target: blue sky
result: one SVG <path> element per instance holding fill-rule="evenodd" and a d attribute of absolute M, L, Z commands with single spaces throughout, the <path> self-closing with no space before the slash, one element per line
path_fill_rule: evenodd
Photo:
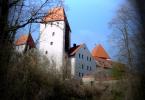
<path fill-rule="evenodd" d="M 109 37 L 111 36 L 112 30 L 113 29 L 109 29 L 108 24 L 115 15 L 117 10 L 121 4 L 123 4 L 125 0 L 65 0 L 65 9 L 68 20 L 72 31 L 71 36 L 71 44 L 76 43 L 78 44 L 85 43 L 91 52 L 94 47 L 95 47 L 95 44 L 102 44 L 103 46 L 109 54 L 111 58 L 115 59 L 114 55 L 115 55 L 114 49 L 109 41 Z M 34 39 L 35 41 L 38 37 L 39 33 L 39 26 L 38 24 L 34 24 L 34 27 L 32 27 L 31 32 Z M 17 33 L 22 33 L 17 35 L 25 34 L 24 31 L 28 31 L 29 25 L 28 27 L 24 29 Z"/>
<path fill-rule="evenodd" d="M 118 8 L 124 1 L 125 0 L 65 0 L 66 12 L 67 17 L 72 31 L 71 36 L 71 43 L 78 43 L 76 44 L 84 43 L 86 44 L 90 51 L 92 51 L 93 47 L 95 47 L 95 44 L 102 44 L 111 57 L 113 58 L 114 55 L 111 43 L 109 43 L 109 36 L 111 35 L 112 31 L 113 30 L 109 29 L 108 24 L 115 15 Z"/>

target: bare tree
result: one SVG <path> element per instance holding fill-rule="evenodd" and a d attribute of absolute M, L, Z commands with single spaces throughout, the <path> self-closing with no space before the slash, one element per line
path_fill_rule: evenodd
<path fill-rule="evenodd" d="M 139 22 L 137 17 L 136 14 L 135 10 L 129 5 L 129 3 L 125 5 L 120 6 L 122 7 L 117 11 L 117 15 L 113 18 L 111 22 L 109 23 L 113 30 L 113 32 L 116 34 L 112 34 L 115 36 L 112 38 L 116 40 L 115 44 L 116 42 L 116 48 L 120 49 L 119 50 L 119 55 L 121 59 L 122 57 L 122 61 L 128 64 L 129 68 L 129 69 L 133 69 L 134 63 L 136 58 L 134 57 L 136 56 L 135 53 L 135 46 L 134 44 L 136 39 L 134 38 L 134 34 L 137 33 L 136 29 L 139 23 L 137 22 Z"/>
<path fill-rule="evenodd" d="M 5 85 L 7 84 L 5 80 L 6 79 L 6 75 L 8 68 L 11 56 L 13 52 L 13 46 L 14 38 L 18 30 L 23 28 L 27 26 L 32 23 L 38 23 L 42 22 L 42 18 L 47 15 L 48 10 L 52 7 L 55 6 L 62 6 L 62 0 L 0 0 L 0 49 L 0 82 L 1 80 L 0 87 L 0 96 L 4 94 L 3 93 L 5 90 Z"/>
<path fill-rule="evenodd" d="M 17 31 L 17 30 L 26 26 L 31 23 L 38 23 L 42 22 L 42 18 L 47 15 L 48 9 L 49 9 L 54 6 L 62 6 L 62 0 L 40 0 L 36 2 L 36 0 L 1 0 L 0 5 L 1 3 L 1 15 L 0 19 L 1 25 L 1 29 L 0 34 L 1 32 L 0 42 L 0 46 L 2 46 L 3 42 L 9 40 L 11 42 L 12 42 Z"/>
<path fill-rule="evenodd" d="M 119 48 L 121 54 L 122 54 L 123 51 L 123 55 L 122 55 L 120 55 L 124 57 L 123 61 L 126 60 L 127 60 L 130 71 L 134 73 L 127 72 L 127 82 L 126 86 L 128 87 L 126 90 L 126 98 L 124 99 L 128 100 L 132 99 L 133 100 L 138 100 L 136 99 L 144 100 L 144 95 L 145 91 L 143 87 L 145 86 L 144 83 L 145 83 L 144 79 L 145 75 L 144 77 L 145 66 L 144 68 L 145 63 L 144 58 L 145 52 L 145 40 L 144 35 L 145 37 L 144 24 L 145 26 L 144 13 L 145 9 L 144 8 L 145 3 L 144 0 L 129 0 L 127 1 L 131 1 L 131 3 L 128 3 L 126 6 L 125 4 L 118 10 L 117 15 L 111 22 L 110 24 L 114 30 L 114 31 L 117 36 L 116 38 L 115 36 L 117 43 L 117 48 Z M 133 1 L 133 4 L 132 2 Z"/>

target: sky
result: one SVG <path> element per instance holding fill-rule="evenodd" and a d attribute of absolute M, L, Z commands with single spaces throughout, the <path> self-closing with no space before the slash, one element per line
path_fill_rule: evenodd
<path fill-rule="evenodd" d="M 109 54 L 112 59 L 114 56 L 113 49 L 110 42 L 109 43 L 109 38 L 112 32 L 112 29 L 109 29 L 109 25 L 108 24 L 115 15 L 117 10 L 118 9 L 120 5 L 124 3 L 124 0 L 65 0 L 65 9 L 66 13 L 71 29 L 71 44 L 75 43 L 78 44 L 85 43 L 91 52 L 95 45 L 100 44 L 102 45 Z"/>
<path fill-rule="evenodd" d="M 112 33 L 112 29 L 110 29 L 108 24 L 116 14 L 116 12 L 120 5 L 121 5 L 126 1 L 124 0 L 64 0 L 64 4 L 65 12 L 67 16 L 68 21 L 72 32 L 71 33 L 71 45 L 72 47 L 73 43 L 80 44 L 85 43 L 90 51 L 91 52 L 94 47 L 98 44 L 101 44 L 105 49 L 108 53 L 111 58 L 114 59 L 115 59 L 115 55 L 116 55 L 114 51 L 115 51 L 111 44 L 111 42 L 109 42 L 109 39 Z M 34 40 L 38 39 L 39 33 L 39 27 L 41 27 L 37 24 L 35 25 L 33 25 L 31 32 L 34 39 Z M 17 37 L 23 33 L 25 34 L 24 31 L 28 31 L 29 27 L 29 26 L 27 27 L 21 31 L 20 29 L 20 31 Z"/>

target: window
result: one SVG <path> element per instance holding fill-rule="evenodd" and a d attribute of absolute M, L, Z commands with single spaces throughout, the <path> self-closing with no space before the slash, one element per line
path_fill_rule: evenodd
<path fill-rule="evenodd" d="M 88 60 L 88 55 L 87 57 L 87 62 Z"/>
<path fill-rule="evenodd" d="M 84 76 L 83 72 L 82 74 L 82 78 Z"/>
<path fill-rule="evenodd" d="M 50 42 L 50 45 L 53 45 L 53 42 Z"/>
<path fill-rule="evenodd" d="M 53 37 L 55 34 L 55 32 L 53 32 L 52 35 Z"/>
<path fill-rule="evenodd" d="M 91 62 L 91 58 L 90 56 L 90 60 Z"/>
<path fill-rule="evenodd" d="M 81 74 L 79 71 L 79 76 L 80 78 Z"/>
<path fill-rule="evenodd" d="M 82 70 L 84 67 L 82 63 L 82 65 Z"/>
<path fill-rule="evenodd" d="M 45 51 L 45 55 L 46 54 L 49 52 Z"/>
<path fill-rule="evenodd" d="M 91 65 L 90 67 L 90 72 L 91 70 Z"/>
<path fill-rule="evenodd" d="M 50 24 L 52 28 L 53 23 L 51 22 Z"/>
<path fill-rule="evenodd" d="M 59 26 L 59 22 L 57 22 L 57 26 Z"/>
<path fill-rule="evenodd" d="M 89 66 L 87 66 L 87 70 L 89 70 Z"/>
<path fill-rule="evenodd" d="M 80 55 L 79 53 L 79 57 L 80 59 Z"/>
<path fill-rule="evenodd" d="M 83 56 L 82 54 L 82 58 L 83 60 Z"/>

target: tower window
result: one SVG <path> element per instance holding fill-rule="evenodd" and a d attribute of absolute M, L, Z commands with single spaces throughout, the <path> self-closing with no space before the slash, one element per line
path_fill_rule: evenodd
<path fill-rule="evenodd" d="M 79 57 L 80 59 L 80 55 L 79 53 Z"/>
<path fill-rule="evenodd" d="M 91 62 L 91 58 L 90 56 L 90 60 Z"/>
<path fill-rule="evenodd" d="M 53 45 L 53 42 L 50 42 L 50 45 Z"/>
<path fill-rule="evenodd" d="M 59 26 L 59 22 L 57 22 L 57 26 Z"/>
<path fill-rule="evenodd" d="M 87 62 L 88 60 L 88 55 L 87 57 Z"/>
<path fill-rule="evenodd" d="M 50 24 L 52 28 L 53 23 L 51 22 Z"/>
<path fill-rule="evenodd" d="M 53 32 L 52 35 L 53 37 L 55 34 L 55 32 Z"/>
<path fill-rule="evenodd" d="M 83 56 L 82 54 L 82 58 L 83 60 Z"/>
<path fill-rule="evenodd" d="M 45 51 L 45 55 L 46 54 L 49 52 Z"/>

